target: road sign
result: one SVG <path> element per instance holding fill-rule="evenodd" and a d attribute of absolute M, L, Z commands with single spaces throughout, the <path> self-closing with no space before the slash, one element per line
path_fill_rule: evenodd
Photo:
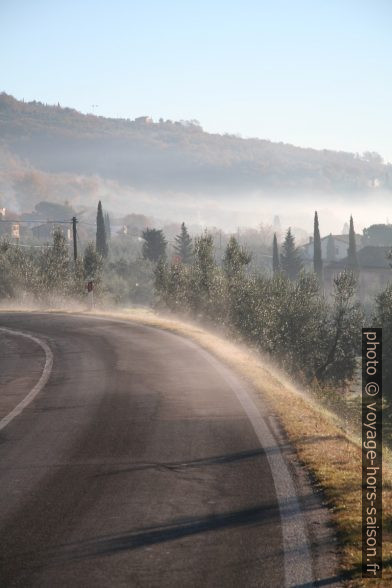
<path fill-rule="evenodd" d="M 91 279 L 89 282 L 88 280 L 87 286 L 88 298 L 91 311 L 94 307 L 94 297 L 93 286 L 93 282 Z"/>

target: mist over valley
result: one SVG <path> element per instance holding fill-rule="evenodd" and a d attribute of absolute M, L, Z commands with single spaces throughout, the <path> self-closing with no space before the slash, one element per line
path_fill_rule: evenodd
<path fill-rule="evenodd" d="M 257 227 L 260 223 L 269 225 L 276 214 L 284 225 L 302 227 L 310 233 L 314 208 L 319 210 L 324 232 L 339 232 L 350 214 L 354 214 L 359 229 L 373 222 L 386 222 L 392 183 L 392 166 L 385 163 L 377 153 L 356 154 L 326 150 L 307 149 L 260 139 L 244 139 L 237 136 L 206 133 L 197 121 L 153 121 L 147 117 L 132 119 L 115 119 L 82 114 L 73 109 L 17 100 L 4 92 L 0 98 L 0 190 L 2 205 L 19 213 L 31 210 L 41 201 L 68 202 L 77 209 L 95 209 L 97 200 L 102 198 L 107 209 L 119 217 L 132 212 L 151 216 L 162 221 L 187 222 L 203 226 L 218 226 L 230 231 L 242 226 Z"/>

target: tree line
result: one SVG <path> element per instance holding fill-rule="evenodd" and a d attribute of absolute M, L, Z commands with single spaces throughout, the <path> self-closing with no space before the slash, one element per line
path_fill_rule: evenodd
<path fill-rule="evenodd" d="M 206 233 L 192 243 L 184 225 L 176 241 L 178 252 L 186 246 L 186 255 L 181 254 L 170 263 L 165 258 L 165 243 L 161 244 L 161 256 L 156 257 L 155 284 L 157 306 L 216 325 L 270 357 L 298 380 L 307 384 L 315 383 L 341 386 L 350 382 L 359 366 L 358 361 L 361 343 L 361 330 L 366 316 L 357 296 L 358 262 L 353 217 L 350 218 L 346 269 L 335 276 L 332 296 L 325 296 L 322 286 L 323 263 L 318 215 L 316 211 L 314 219 L 314 237 L 313 272 L 303 272 L 301 257 L 289 228 L 279 253 L 277 234 L 273 236 L 272 275 L 249 271 L 250 254 L 233 235 L 226 248 L 222 264 L 215 262 L 213 237 Z M 366 317 L 367 323 L 383 327 L 384 365 L 383 373 L 385 398 L 392 409 L 392 364 L 389 360 L 392 352 L 392 283 L 375 298 L 372 314 Z"/>
<path fill-rule="evenodd" d="M 86 292 L 86 285 L 87 281 L 93 281 L 95 292 L 99 296 L 101 290 L 104 264 L 105 259 L 108 255 L 110 234 L 110 219 L 108 214 L 103 214 L 102 203 L 98 202 L 97 214 L 96 242 L 87 243 L 81 256 L 74 260 L 64 232 L 60 226 L 54 228 L 51 242 L 39 249 L 32 247 L 23 248 L 13 242 L 7 237 L 0 240 L 0 299 L 8 299 L 35 300 L 50 306 L 66 299 L 83 300 Z"/>
<path fill-rule="evenodd" d="M 276 360 L 288 372 L 303 382 L 309 383 L 316 379 L 321 382 L 333 382 L 341 384 L 353 377 L 361 338 L 360 334 L 363 317 L 360 305 L 355 298 L 355 276 L 349 272 L 342 273 L 335 280 L 335 288 L 332 301 L 328 301 L 321 293 L 317 276 L 310 273 L 301 273 L 296 280 L 281 271 L 273 276 L 247 273 L 246 269 L 250 261 L 250 254 L 232 236 L 227 246 L 222 266 L 215 263 L 212 237 L 206 234 L 195 239 L 191 263 L 169 263 L 160 258 L 155 271 L 155 284 L 159 306 L 224 327 L 227 331 Z"/>
<path fill-rule="evenodd" d="M 7 239 L 0 240 L 0 299 L 36 300 L 43 304 L 52 305 L 64 299 L 83 299 L 87 280 L 94 280 L 98 293 L 100 288 L 103 260 L 97 252 L 93 243 L 88 243 L 82 256 L 74 261 L 70 252 L 66 238 L 61 228 L 55 228 L 52 243 L 47 245 L 37 252 L 34 248 L 24 249 L 15 245 Z"/>
<path fill-rule="evenodd" d="M 274 275 L 282 271 L 289 279 L 297 279 L 303 268 L 303 263 L 302 258 L 298 249 L 295 245 L 295 240 L 290 227 L 287 231 L 282 247 L 281 254 L 279 251 L 277 236 L 274 232 L 272 247 L 272 267 Z M 323 263 L 321 241 L 318 214 L 316 210 L 314 217 L 313 244 L 313 270 L 321 285 L 323 280 Z M 345 268 L 357 275 L 359 270 L 353 217 L 350 216 L 347 257 L 345 265 Z M 333 261 L 335 254 L 333 237 L 330 233 L 327 243 L 327 261 Z"/>

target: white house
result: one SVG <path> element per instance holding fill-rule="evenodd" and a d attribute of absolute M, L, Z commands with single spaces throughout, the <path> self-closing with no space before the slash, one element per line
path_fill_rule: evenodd
<path fill-rule="evenodd" d="M 322 259 L 326 261 L 338 261 L 347 257 L 349 242 L 349 235 L 329 235 L 321 238 L 321 245 Z M 313 260 L 314 250 L 313 237 L 310 237 L 309 241 L 310 242 L 298 248 L 305 262 L 312 262 Z M 355 235 L 357 251 L 361 248 L 362 242 L 362 237 L 359 235 Z M 330 236 L 332 239 L 334 256 L 331 256 L 332 252 L 331 250 L 328 254 L 328 243 Z"/>
<path fill-rule="evenodd" d="M 151 117 L 147 116 L 141 116 L 136 118 L 135 118 L 134 122 L 138 124 L 151 124 L 153 123 L 153 119 Z"/>

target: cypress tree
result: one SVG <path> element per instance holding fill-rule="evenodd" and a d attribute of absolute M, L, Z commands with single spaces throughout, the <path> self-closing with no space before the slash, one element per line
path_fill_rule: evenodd
<path fill-rule="evenodd" d="M 313 239 L 314 249 L 314 255 L 313 259 L 314 271 L 317 275 L 320 281 L 322 280 L 323 272 L 323 266 L 321 245 L 321 241 L 319 228 L 318 215 L 316 210 L 314 218 L 314 235 Z"/>
<path fill-rule="evenodd" d="M 104 220 L 105 229 L 107 242 L 109 242 L 111 238 L 111 231 L 110 218 L 108 213 L 105 213 Z"/>
<path fill-rule="evenodd" d="M 356 244 L 355 234 L 353 220 L 352 216 L 350 216 L 349 237 L 349 243 L 347 255 L 347 268 L 352 271 L 356 272 L 359 270 L 359 266 L 357 257 Z"/>
<path fill-rule="evenodd" d="M 273 256 L 272 261 L 273 273 L 276 274 L 280 271 L 280 265 L 278 248 L 277 239 L 276 233 L 274 233 L 273 242 Z"/>
<path fill-rule="evenodd" d="M 299 255 L 298 251 L 295 246 L 295 241 L 294 237 L 291 232 L 291 228 L 289 228 L 286 235 L 285 240 L 282 247 L 281 262 L 281 266 L 283 271 L 291 281 L 297 279 L 302 268 L 302 262 Z"/>
<path fill-rule="evenodd" d="M 175 242 L 174 249 L 176 253 L 180 258 L 182 263 L 187 264 L 191 262 L 193 254 L 192 240 L 187 230 L 185 223 L 183 222 L 181 225 L 181 233 L 175 237 Z"/>
<path fill-rule="evenodd" d="M 96 225 L 97 223 L 96 236 L 96 247 L 97 253 L 103 257 L 103 258 L 107 257 L 108 253 L 108 248 L 106 235 L 104 218 L 103 213 L 101 201 L 99 201 L 97 211 L 97 220 Z"/>
<path fill-rule="evenodd" d="M 349 226 L 347 222 L 345 222 L 343 227 L 342 230 L 342 234 L 344 235 L 348 235 L 349 233 Z"/>

